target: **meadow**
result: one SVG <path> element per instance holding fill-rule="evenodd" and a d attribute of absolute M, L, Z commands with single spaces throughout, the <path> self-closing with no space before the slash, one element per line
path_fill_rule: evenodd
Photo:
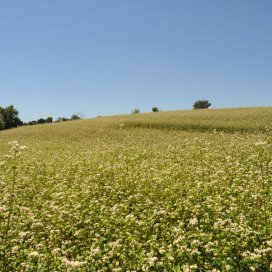
<path fill-rule="evenodd" d="M 272 271 L 272 118 L 272 108 L 250 108 L 246 109 L 197 110 L 124 115 L 17 128 L 0 132 L 0 271 L 56 272 L 67 271 L 91 272 L 152 271 L 199 271 Z"/>

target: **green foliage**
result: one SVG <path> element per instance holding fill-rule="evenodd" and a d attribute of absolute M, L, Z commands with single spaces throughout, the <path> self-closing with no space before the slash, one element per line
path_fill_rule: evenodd
<path fill-rule="evenodd" d="M 2 114 L 0 112 L 0 130 L 4 129 L 5 125 L 4 123 Z"/>
<path fill-rule="evenodd" d="M 52 123 L 53 121 L 53 119 L 54 118 L 50 117 L 45 118 L 47 119 L 41 118 L 37 120 L 38 121 L 34 120 L 23 124 L 26 125 L 32 125 L 30 126 L 40 124 Z"/>
<path fill-rule="evenodd" d="M 152 112 L 159 112 L 159 109 L 157 107 L 153 107 L 152 110 Z"/>
<path fill-rule="evenodd" d="M 41 118 L 37 120 L 37 124 L 43 124 L 47 122 L 47 120 L 42 118 Z"/>
<path fill-rule="evenodd" d="M 46 122 L 48 123 L 52 123 L 53 122 L 53 118 L 51 117 L 47 117 Z"/>
<path fill-rule="evenodd" d="M 65 117 L 58 117 L 55 122 L 65 122 L 71 120 Z"/>
<path fill-rule="evenodd" d="M 194 109 L 208 109 L 211 105 L 211 103 L 207 100 L 199 100 L 195 102 L 193 106 Z"/>
<path fill-rule="evenodd" d="M 26 125 L 32 125 L 30 126 L 34 125 L 37 125 L 37 121 L 33 120 L 34 121 L 31 121 L 25 124 Z"/>
<path fill-rule="evenodd" d="M 18 118 L 19 113 L 17 109 L 15 109 L 13 105 L 11 105 L 5 108 L 0 107 L 0 113 L 3 119 L 4 124 L 4 128 L 7 129 L 16 127 L 21 125 L 24 123 Z"/>
<path fill-rule="evenodd" d="M 78 115 L 74 114 L 71 116 L 71 120 L 79 120 L 82 118 Z"/>

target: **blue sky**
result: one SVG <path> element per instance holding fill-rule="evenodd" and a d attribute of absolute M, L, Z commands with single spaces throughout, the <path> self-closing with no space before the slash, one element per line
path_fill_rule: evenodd
<path fill-rule="evenodd" d="M 0 0 L 0 106 L 6 106 L 12 104 L 19 110 L 21 119 L 25 121 L 50 116 L 56 118 L 60 116 L 68 117 L 77 112 L 85 113 L 85 117 L 129 113 L 136 107 L 145 112 L 156 106 L 163 110 L 190 109 L 194 101 L 203 98 L 210 100 L 213 108 L 249 106 L 272 106 L 272 0 L 204 0 L 67 0 Z"/>

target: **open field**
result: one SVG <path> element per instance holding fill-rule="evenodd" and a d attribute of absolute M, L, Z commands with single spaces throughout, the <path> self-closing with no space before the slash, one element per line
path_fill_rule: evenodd
<path fill-rule="evenodd" d="M 26 127 L 0 132 L 0 271 L 85 271 L 242 271 L 272 271 L 272 108 L 253 108 L 249 109 L 205 110 L 155 113 L 95 118 L 95 119 Z M 14 143 L 7 145 L 12 141 L 17 141 L 28 150 Z"/>

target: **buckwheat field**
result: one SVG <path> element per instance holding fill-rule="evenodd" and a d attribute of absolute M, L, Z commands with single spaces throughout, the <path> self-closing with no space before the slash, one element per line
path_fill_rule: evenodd
<path fill-rule="evenodd" d="M 132 272 L 147 271 L 272 271 L 272 108 L 254 108 L 250 109 L 206 110 L 166 112 L 97 118 L 14 129 L 0 132 L 0 271 L 35 271 L 44 272 L 77 271 L 81 272 L 94 271 Z"/>

